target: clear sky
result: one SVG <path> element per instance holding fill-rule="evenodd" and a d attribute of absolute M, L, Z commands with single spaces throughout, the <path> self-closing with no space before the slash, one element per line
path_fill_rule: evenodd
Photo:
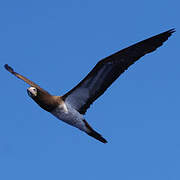
<path fill-rule="evenodd" d="M 180 180 L 180 63 L 179 50 L 180 30 L 179 10 L 180 4 L 178 0 L 151 1 L 141 0 L 134 1 L 80 0 L 73 1 L 67 0 L 34 0 L 30 1 L 18 0 L 0 1 L 0 63 L 1 91 L 0 144 L 0 180 L 41 180 L 77 179 L 82 180 L 112 179 L 133 180 Z M 176 28 L 177 32 L 161 47 L 156 51 L 142 58 L 132 66 L 91 106 L 86 115 L 87 121 L 108 140 L 108 144 L 103 144 L 88 136 L 84 133 L 60 121 L 36 105 L 28 96 L 26 91 L 28 85 L 9 74 L 3 67 L 6 62 L 13 67 L 17 72 L 21 73 L 37 83 L 51 93 L 57 95 L 62 95 L 73 87 L 88 73 L 99 60 L 121 49 L 139 41 L 172 28 Z"/>

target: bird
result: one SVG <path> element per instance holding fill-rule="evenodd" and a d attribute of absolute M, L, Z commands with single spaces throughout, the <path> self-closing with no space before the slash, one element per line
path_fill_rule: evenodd
<path fill-rule="evenodd" d="M 28 95 L 42 108 L 64 122 L 79 129 L 87 134 L 92 137 L 103 143 L 107 143 L 107 140 L 100 134 L 92 128 L 86 120 L 84 116 L 87 110 L 94 101 L 104 93 L 107 89 L 127 68 L 134 63 L 143 56 L 154 51 L 164 43 L 175 31 L 175 29 L 171 29 L 137 43 L 121 50 L 99 61 L 83 80 L 82 80 L 73 88 L 65 94 L 61 96 L 52 95 L 41 87 L 24 76 L 14 71 L 14 69 L 7 64 L 4 65 L 5 69 L 18 78 L 30 85 L 30 86 L 27 90 Z"/>

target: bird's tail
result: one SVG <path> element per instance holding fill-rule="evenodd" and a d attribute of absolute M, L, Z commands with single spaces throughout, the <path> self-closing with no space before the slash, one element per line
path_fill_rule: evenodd
<path fill-rule="evenodd" d="M 102 142 L 103 143 L 107 143 L 107 140 L 105 139 L 98 133 L 94 130 L 92 128 L 87 122 L 86 120 L 83 120 L 85 124 L 89 131 L 87 132 L 86 132 L 89 136 L 93 137 L 98 140 Z"/>

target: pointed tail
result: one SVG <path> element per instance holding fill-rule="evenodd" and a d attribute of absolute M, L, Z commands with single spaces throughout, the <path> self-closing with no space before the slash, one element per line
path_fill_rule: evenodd
<path fill-rule="evenodd" d="M 89 131 L 90 132 L 86 132 L 89 136 L 93 137 L 98 140 L 102 142 L 103 143 L 107 143 L 107 140 L 103 138 L 100 134 L 93 130 L 89 124 L 88 124 L 86 120 L 83 120 L 85 124 Z"/>

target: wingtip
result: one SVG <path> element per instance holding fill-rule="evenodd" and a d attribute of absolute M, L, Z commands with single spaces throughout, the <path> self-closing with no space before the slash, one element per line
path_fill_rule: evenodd
<path fill-rule="evenodd" d="M 172 34 L 173 33 L 177 31 L 175 30 L 177 29 L 173 28 L 168 31 L 168 32 Z"/>
<path fill-rule="evenodd" d="M 5 63 L 4 68 L 11 73 L 14 73 L 13 67 L 12 69 L 7 63 L 6 65 Z"/>

